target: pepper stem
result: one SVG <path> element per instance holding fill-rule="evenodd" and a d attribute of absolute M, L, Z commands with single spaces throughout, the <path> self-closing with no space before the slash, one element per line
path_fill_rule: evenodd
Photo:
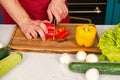
<path fill-rule="evenodd" d="M 87 28 L 84 28 L 85 31 L 89 31 L 89 28 L 85 27 Z"/>

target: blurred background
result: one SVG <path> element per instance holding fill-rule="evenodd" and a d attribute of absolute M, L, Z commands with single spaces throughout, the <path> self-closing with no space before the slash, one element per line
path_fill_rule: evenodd
<path fill-rule="evenodd" d="M 70 17 L 71 24 L 72 23 L 90 23 L 99 25 L 99 24 L 101 25 L 106 24 L 104 25 L 116 24 L 120 22 L 120 0 L 68 0 L 68 6 Z M 2 16 L 0 12 L 0 24 L 2 21 Z"/>
<path fill-rule="evenodd" d="M 101 24 L 118 24 L 116 23 L 120 22 L 120 0 L 68 0 L 68 4 L 69 12 L 71 18 L 71 22 L 74 23 L 86 23 Z"/>

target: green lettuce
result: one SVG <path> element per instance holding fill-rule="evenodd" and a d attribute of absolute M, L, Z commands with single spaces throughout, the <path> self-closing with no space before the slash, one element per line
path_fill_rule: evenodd
<path fill-rule="evenodd" d="M 116 42 L 117 47 L 120 47 L 120 22 L 118 25 L 117 24 L 113 30 L 114 34 L 115 34 Z"/>
<path fill-rule="evenodd" d="M 99 49 L 102 51 L 102 55 L 103 55 L 111 62 L 120 62 L 120 23 L 118 24 L 113 28 L 110 28 L 106 30 L 101 34 L 100 39 L 98 45 Z"/>
<path fill-rule="evenodd" d="M 100 61 L 109 61 L 106 56 L 102 54 L 103 55 L 99 55 L 98 58 Z"/>

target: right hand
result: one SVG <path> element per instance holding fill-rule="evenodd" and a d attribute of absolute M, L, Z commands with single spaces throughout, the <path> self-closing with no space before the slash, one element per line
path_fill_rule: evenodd
<path fill-rule="evenodd" d="M 49 21 L 46 21 L 34 20 L 30 20 L 23 23 L 24 24 L 19 25 L 21 29 L 24 34 L 28 39 L 37 38 L 39 34 L 40 36 L 43 41 L 46 40 L 45 34 L 49 32 L 48 31 L 45 24 L 43 23 L 47 22 Z"/>
<path fill-rule="evenodd" d="M 57 23 L 61 22 L 64 18 L 65 19 L 68 14 L 68 9 L 65 2 L 67 0 L 51 0 L 50 4 L 48 6 L 47 12 L 49 20 L 52 22 L 53 20 L 53 14 L 55 16 Z"/>

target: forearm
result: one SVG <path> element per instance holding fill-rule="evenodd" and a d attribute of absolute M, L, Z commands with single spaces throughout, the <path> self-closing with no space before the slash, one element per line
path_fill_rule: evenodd
<path fill-rule="evenodd" d="M 67 0 L 59 0 L 65 2 Z M 53 1 L 55 0 L 51 0 Z"/>
<path fill-rule="evenodd" d="M 29 16 L 20 4 L 18 0 L 0 0 L 1 5 L 5 8 L 5 9 L 15 22 L 19 25 L 23 24 L 25 21 L 30 20 Z"/>

